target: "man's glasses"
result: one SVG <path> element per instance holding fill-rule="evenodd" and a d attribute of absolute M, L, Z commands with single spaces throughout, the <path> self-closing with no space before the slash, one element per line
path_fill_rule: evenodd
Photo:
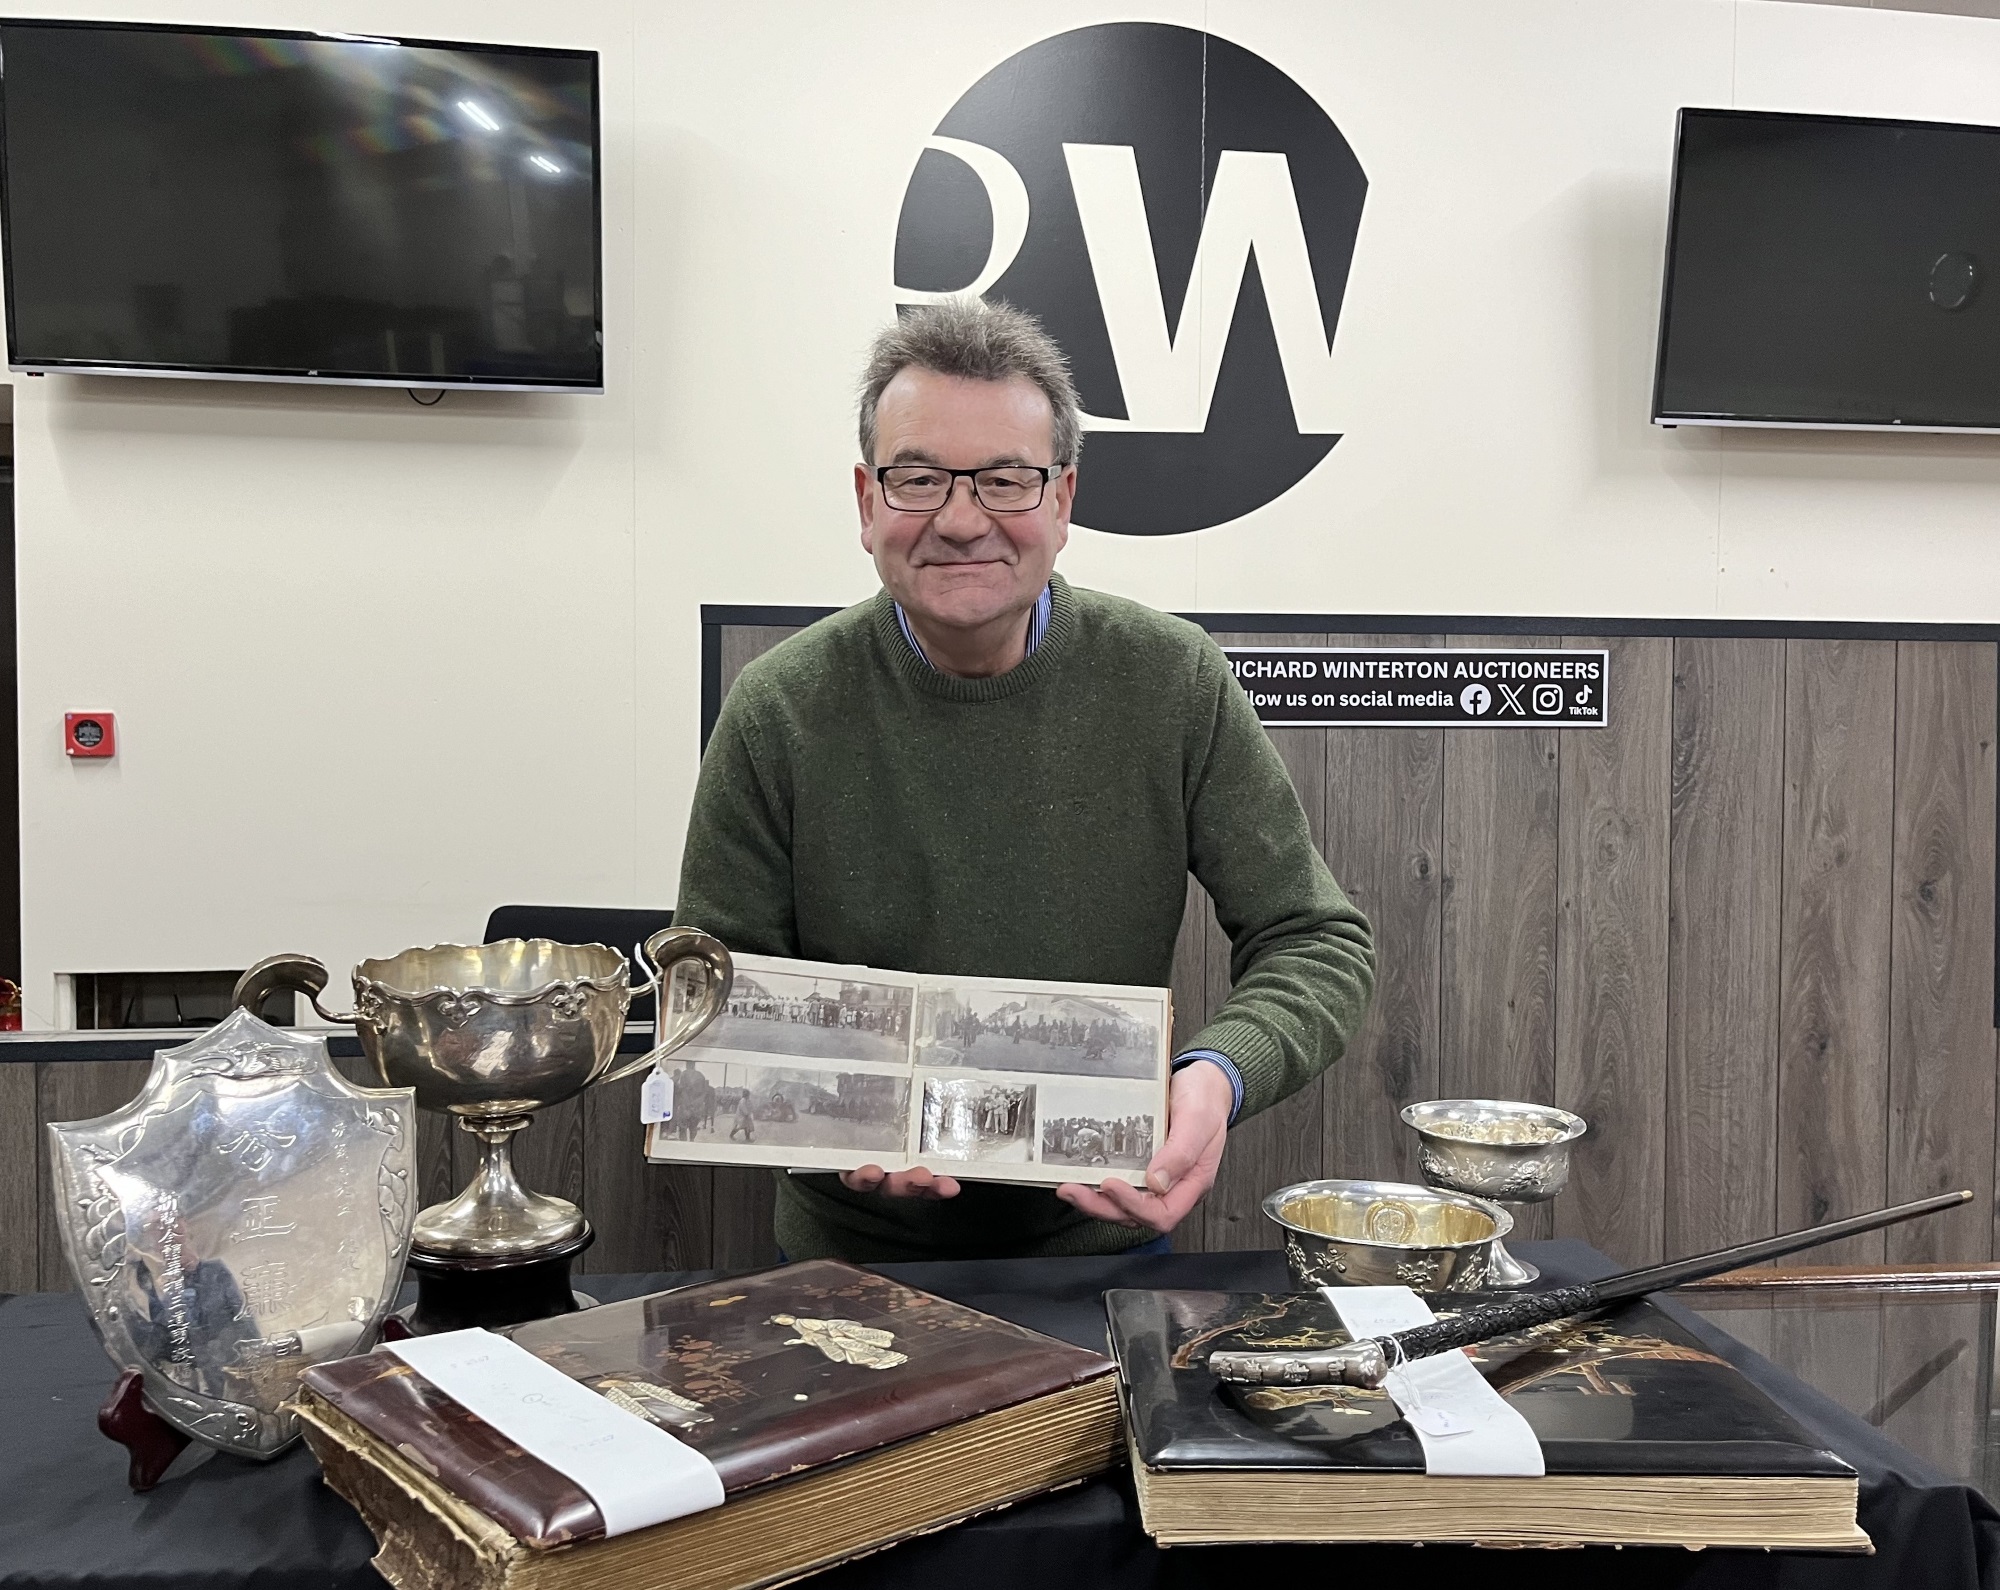
<path fill-rule="evenodd" d="M 1068 466 L 1059 464 L 1050 466 L 1008 466 L 977 469 L 952 469 L 927 465 L 895 465 L 875 467 L 874 474 L 889 508 L 909 512 L 934 512 L 942 508 L 950 498 L 959 477 L 969 478 L 976 501 L 990 513 L 1017 513 L 1033 510 L 1042 504 L 1048 481 Z"/>

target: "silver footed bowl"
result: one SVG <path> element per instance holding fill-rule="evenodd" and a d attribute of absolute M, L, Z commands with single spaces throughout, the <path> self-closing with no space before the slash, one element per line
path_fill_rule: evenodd
<path fill-rule="evenodd" d="M 1417 1185 L 1327 1178 L 1296 1184 L 1269 1194 L 1262 1204 L 1265 1214 L 1283 1233 L 1285 1257 L 1295 1284 L 1304 1289 L 1348 1285 L 1406 1285 L 1420 1291 L 1475 1290 L 1487 1285 L 1493 1247 L 1513 1226 L 1509 1213 L 1482 1198 Z"/>
<path fill-rule="evenodd" d="M 1401 1119 L 1419 1134 L 1419 1169 L 1425 1181 L 1435 1187 L 1511 1203 L 1536 1203 L 1551 1200 L 1564 1190 L 1570 1173 L 1572 1144 L 1588 1129 L 1583 1118 L 1550 1105 L 1489 1099 L 1447 1099 L 1412 1104 L 1401 1111 Z M 1537 1267 L 1512 1255 L 1503 1242 L 1495 1242 L 1489 1282 L 1497 1289 L 1522 1288 L 1540 1277 Z"/>
<path fill-rule="evenodd" d="M 1554 1198 L 1564 1190 L 1570 1173 L 1572 1143 L 1588 1129 L 1582 1118 L 1553 1106 L 1501 1100 L 1455 1099 L 1416 1103 L 1403 1108 L 1400 1118 L 1420 1136 L 1420 1172 L 1433 1186 L 1509 1202 L 1539 1202 Z"/>

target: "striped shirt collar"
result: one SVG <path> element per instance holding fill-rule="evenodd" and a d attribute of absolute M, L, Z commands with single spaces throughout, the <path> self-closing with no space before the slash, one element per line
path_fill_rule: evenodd
<path fill-rule="evenodd" d="M 1032 657 L 1044 638 L 1049 624 L 1052 608 L 1052 588 L 1046 584 L 1036 601 L 1031 615 L 1023 661 Z M 898 627 L 916 656 L 928 666 L 932 666 L 910 624 L 906 613 L 899 603 L 894 603 Z"/>

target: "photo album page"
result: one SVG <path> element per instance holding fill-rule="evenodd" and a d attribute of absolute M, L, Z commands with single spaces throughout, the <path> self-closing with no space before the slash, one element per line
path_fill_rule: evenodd
<path fill-rule="evenodd" d="M 742 954 L 725 1010 L 705 1032 L 672 1055 L 662 1068 L 671 1085 L 671 1117 L 648 1127 L 647 1154 L 652 1161 L 842 1170 L 875 1164 L 892 1171 L 921 1165 L 962 1178 L 1055 1184 L 1117 1176 L 1137 1184 L 1165 1135 L 1172 999 L 1167 989 L 914 974 Z M 671 987 L 671 1012 L 690 1002 L 684 979 Z"/>

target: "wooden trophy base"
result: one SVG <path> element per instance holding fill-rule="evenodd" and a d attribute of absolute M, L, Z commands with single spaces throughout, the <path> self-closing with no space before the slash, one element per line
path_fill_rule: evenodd
<path fill-rule="evenodd" d="M 587 1222 L 579 1235 L 560 1247 L 525 1258 L 473 1258 L 436 1254 L 412 1246 L 407 1263 L 418 1284 L 418 1299 L 406 1322 L 409 1333 L 418 1336 L 476 1327 L 498 1328 L 577 1311 L 579 1304 L 570 1279 L 571 1262 L 594 1242 L 594 1232 Z"/>

